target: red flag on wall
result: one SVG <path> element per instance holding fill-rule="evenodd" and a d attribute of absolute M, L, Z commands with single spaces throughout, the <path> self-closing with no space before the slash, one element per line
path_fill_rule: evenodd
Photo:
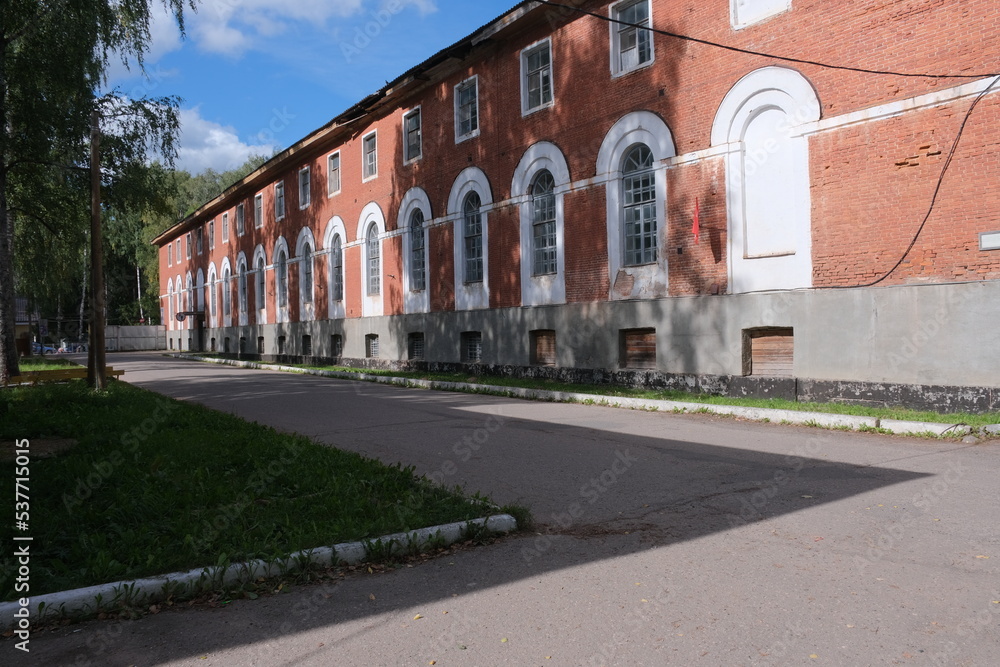
<path fill-rule="evenodd" d="M 700 238 L 700 208 L 699 201 L 696 199 L 692 229 L 695 244 L 699 244 Z"/>

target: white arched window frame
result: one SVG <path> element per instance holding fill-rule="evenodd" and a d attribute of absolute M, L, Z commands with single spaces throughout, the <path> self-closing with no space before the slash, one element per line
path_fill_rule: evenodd
<path fill-rule="evenodd" d="M 515 171 L 511 189 L 512 197 L 519 203 L 520 221 L 521 272 L 521 292 L 522 306 L 534 305 L 561 304 L 566 302 L 565 267 L 564 195 L 570 185 L 570 173 L 566 159 L 558 147 L 548 142 L 540 142 L 531 146 L 525 153 Z M 533 187 L 542 171 L 551 174 L 553 181 L 555 244 L 555 273 L 535 273 L 535 265 L 536 200 L 533 194 Z"/>
<path fill-rule="evenodd" d="M 457 310 L 485 309 L 489 307 L 489 232 L 488 217 L 493 204 L 493 199 L 489 181 L 484 172 L 476 167 L 469 167 L 461 172 L 453 185 L 449 198 L 448 209 L 448 219 L 453 224 L 454 238 L 454 256 L 455 306 Z M 474 228 L 467 231 L 467 222 L 476 222 L 470 217 L 468 221 L 465 208 L 473 192 L 480 200 L 478 227 L 481 234 L 476 252 L 481 255 L 481 280 L 466 281 L 466 231 L 475 232 Z"/>
<path fill-rule="evenodd" d="M 194 285 L 192 273 L 188 272 L 186 276 L 185 285 L 185 294 L 184 305 L 186 313 L 194 311 L 194 305 L 195 301 L 194 292 Z M 185 321 L 185 328 L 192 328 L 191 318 L 189 316 Z"/>
<path fill-rule="evenodd" d="M 183 285 L 181 276 L 179 274 L 174 281 L 175 290 L 174 294 L 175 316 L 184 310 L 182 302 L 183 298 Z M 178 325 L 174 328 L 179 330 L 185 328 L 186 324 L 178 322 Z"/>
<path fill-rule="evenodd" d="M 197 274 L 196 282 L 197 306 L 197 310 L 204 313 L 206 300 L 205 299 L 205 275 L 203 270 L 199 267 Z"/>
<path fill-rule="evenodd" d="M 344 247 L 347 237 L 344 222 L 339 216 L 334 216 L 327 224 L 324 234 L 323 247 L 323 252 L 326 256 L 328 295 L 328 318 L 333 319 L 343 319 L 346 315 L 344 284 Z"/>
<path fill-rule="evenodd" d="M 372 202 L 365 206 L 359 219 L 356 235 L 362 251 L 362 316 L 383 316 L 383 296 L 385 289 L 385 268 L 380 260 L 384 255 L 383 240 L 385 236 L 385 219 L 382 211 L 377 203 Z M 375 258 L 370 255 L 372 246 L 378 251 L 377 271 L 378 293 L 372 294 L 369 289 L 372 285 L 371 272 L 376 266 Z M 374 241 L 370 238 L 374 235 Z"/>
<path fill-rule="evenodd" d="M 433 219 L 430 200 L 426 192 L 422 188 L 416 187 L 408 191 L 401 202 L 397 220 L 397 229 L 406 231 L 402 234 L 404 266 L 403 275 L 404 313 L 425 313 L 430 311 L 430 298 L 427 283 L 430 264 L 429 259 L 428 227 Z M 419 267 L 419 261 L 422 261 L 424 284 L 422 288 L 414 279 L 420 277 L 415 272 Z M 422 217 L 422 223 L 418 229 L 413 223 Z"/>
<path fill-rule="evenodd" d="M 174 330 L 175 315 L 173 297 L 174 288 L 172 279 L 168 279 L 166 295 L 167 306 L 166 310 L 167 314 L 167 326 L 168 330 Z"/>
<path fill-rule="evenodd" d="M 266 280 L 267 264 L 265 251 L 262 245 L 257 245 L 254 251 L 253 260 L 254 304 L 256 315 L 256 324 L 267 324 L 267 297 Z"/>
<path fill-rule="evenodd" d="M 312 231 L 308 228 L 304 228 L 300 231 L 296 244 L 296 256 L 298 261 L 299 275 L 299 321 L 312 321 L 316 319 L 315 296 L 315 255 L 316 243 Z"/>
<path fill-rule="evenodd" d="M 223 260 L 221 267 L 220 281 L 222 320 L 222 327 L 228 327 L 232 325 L 232 287 L 231 283 L 232 269 L 228 257 Z"/>
<path fill-rule="evenodd" d="M 236 286 L 237 294 L 237 303 L 238 321 L 240 326 L 245 326 L 249 324 L 249 296 L 248 273 L 247 261 L 245 253 L 241 251 L 238 256 L 237 261 L 237 282 Z"/>
<path fill-rule="evenodd" d="M 279 237 L 273 250 L 272 261 L 275 278 L 274 278 L 276 322 L 280 323 L 289 322 L 288 293 L 288 266 L 289 256 L 287 243 L 283 237 Z"/>
<path fill-rule="evenodd" d="M 811 206 L 808 138 L 801 133 L 802 126 L 820 120 L 821 108 L 817 94 L 809 80 L 793 69 L 772 66 L 756 70 L 738 81 L 725 97 L 716 115 L 712 130 L 712 146 L 726 146 L 726 197 L 728 229 L 729 290 L 734 293 L 812 287 L 811 227 Z"/>
<path fill-rule="evenodd" d="M 207 323 L 209 327 L 214 328 L 218 327 L 219 323 L 218 305 L 218 274 L 214 262 L 210 264 L 206 288 L 208 291 L 208 310 Z"/>
<path fill-rule="evenodd" d="M 608 263 L 611 299 L 661 298 L 668 295 L 668 268 L 666 247 L 667 221 L 666 213 L 667 185 L 665 161 L 676 155 L 672 134 L 663 120 L 651 111 L 636 111 L 625 116 L 614 125 L 605 137 L 598 155 L 597 175 L 606 182 Z M 651 209 L 655 217 L 656 251 L 654 261 L 630 266 L 626 260 L 626 182 L 622 171 L 631 150 L 639 145 L 645 145 L 650 151 L 652 166 L 652 187 L 654 198 Z"/>

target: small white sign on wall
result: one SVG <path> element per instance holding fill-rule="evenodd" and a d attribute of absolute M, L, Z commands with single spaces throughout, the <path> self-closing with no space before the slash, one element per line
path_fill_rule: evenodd
<path fill-rule="evenodd" d="M 731 0 L 731 21 L 734 29 L 740 29 L 756 23 L 775 15 L 791 10 L 792 0 Z"/>
<path fill-rule="evenodd" d="M 980 241 L 980 250 L 986 251 L 987 250 L 1000 250 L 1000 231 L 996 231 L 992 232 L 988 232 L 980 233 L 979 237 Z"/>

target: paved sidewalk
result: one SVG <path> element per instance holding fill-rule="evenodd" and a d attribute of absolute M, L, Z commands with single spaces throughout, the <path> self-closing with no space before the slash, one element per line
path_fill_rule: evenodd
<path fill-rule="evenodd" d="M 171 611 L 132 622 L 92 622 L 33 637 L 29 656 L 13 655 L 10 642 L 1 645 L 4 664 L 47 665 L 605 665 L 995 664 L 1000 608 L 1000 541 L 998 533 L 1000 450 L 996 442 L 975 445 L 744 422 L 701 415 L 676 415 L 441 392 L 216 366 L 149 355 L 116 355 L 112 359 L 131 383 L 313 437 L 331 445 L 415 467 L 417 472 L 488 494 L 500 503 L 519 501 L 531 507 L 540 522 L 537 532 L 384 575 L 359 574 L 331 587 L 304 587 L 272 598 L 237 602 L 224 608 Z"/>

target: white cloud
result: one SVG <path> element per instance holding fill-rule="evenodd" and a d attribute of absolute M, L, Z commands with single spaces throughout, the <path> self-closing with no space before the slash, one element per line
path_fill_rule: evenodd
<path fill-rule="evenodd" d="M 257 44 L 285 31 L 290 23 L 301 22 L 320 29 L 325 28 L 331 19 L 370 15 L 374 19 L 397 14 L 409 6 L 415 7 L 422 15 L 436 10 L 435 0 L 203 0 L 197 13 L 188 20 L 189 32 L 200 50 L 238 58 Z"/>
<path fill-rule="evenodd" d="M 264 136 L 256 138 L 261 143 L 249 143 L 242 141 L 232 126 L 225 126 L 201 117 L 200 108 L 182 109 L 180 113 L 181 128 L 180 135 L 180 146 L 177 167 L 196 175 L 211 167 L 219 172 L 232 169 L 243 164 L 252 154 L 270 156 L 278 146 L 274 143 L 266 141 Z"/>

